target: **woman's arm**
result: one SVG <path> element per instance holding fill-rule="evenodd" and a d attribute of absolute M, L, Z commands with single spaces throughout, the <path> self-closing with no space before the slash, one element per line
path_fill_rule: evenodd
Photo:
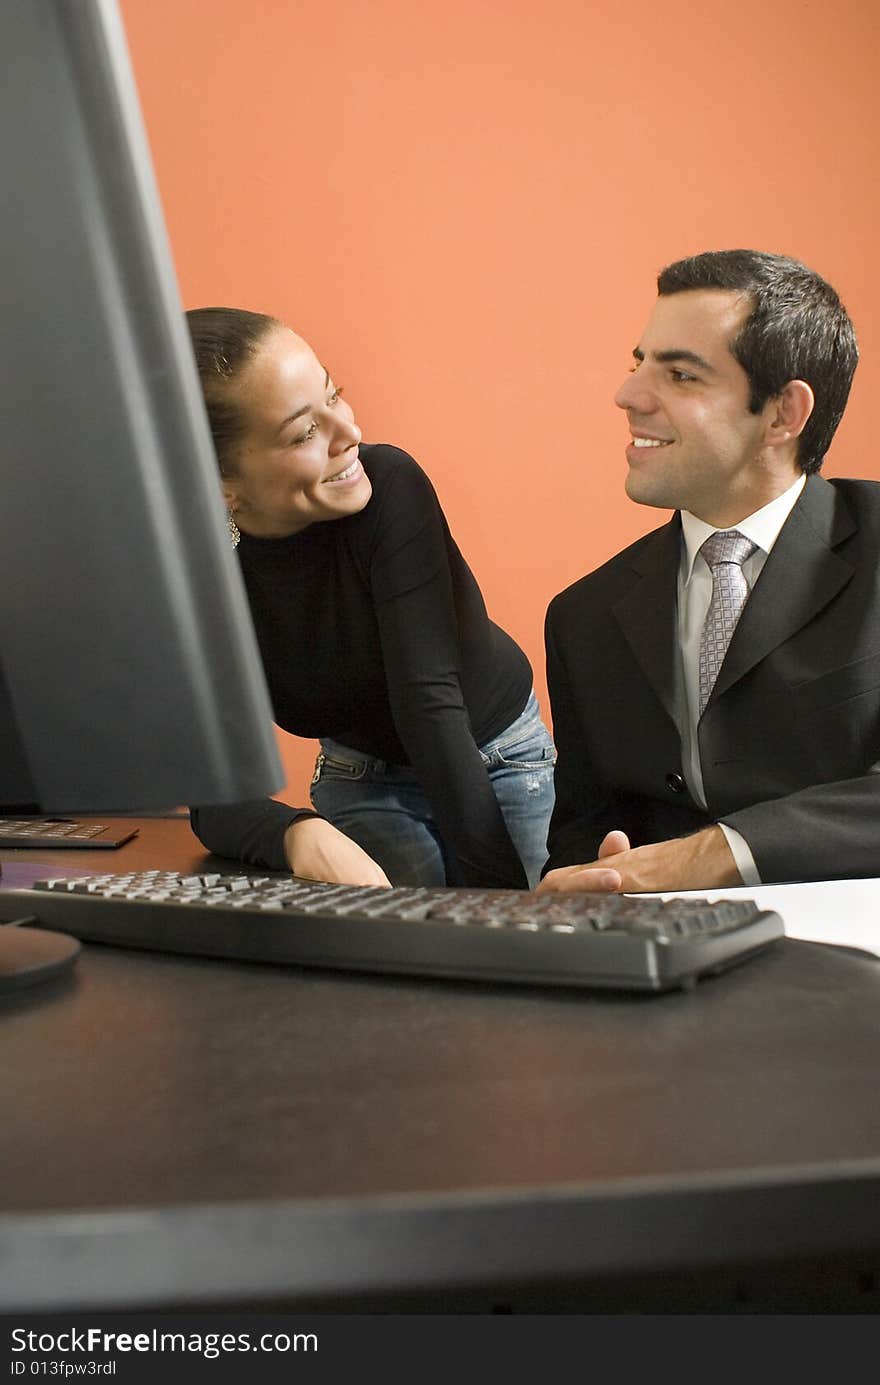
<path fill-rule="evenodd" d="M 485 764 L 476 745 L 461 686 L 461 651 L 448 534 L 440 505 L 427 476 L 403 453 L 401 462 L 381 494 L 374 518 L 369 578 L 379 629 L 388 695 L 397 732 L 428 799 L 445 846 L 450 884 L 524 888 L 527 879 L 506 827 Z M 480 600 L 488 642 L 490 626 Z"/>
<path fill-rule="evenodd" d="M 190 808 L 192 830 L 211 852 L 265 868 L 291 871 L 300 878 L 356 885 L 389 886 L 383 871 L 357 844 L 311 810 L 297 809 L 272 799 L 229 805 Z"/>
<path fill-rule="evenodd" d="M 298 819 L 285 832 L 285 854 L 292 873 L 298 878 L 356 885 L 390 887 L 390 882 L 381 867 L 356 843 L 323 818 L 315 815 Z"/>

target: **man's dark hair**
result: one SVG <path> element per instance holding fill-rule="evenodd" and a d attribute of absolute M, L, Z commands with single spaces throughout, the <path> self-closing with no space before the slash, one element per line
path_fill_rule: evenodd
<path fill-rule="evenodd" d="M 663 296 L 690 290 L 721 290 L 741 293 L 751 299 L 751 311 L 729 349 L 746 372 L 751 386 L 749 408 L 755 414 L 791 380 L 801 379 L 810 385 L 816 398 L 813 411 L 798 441 L 797 461 L 804 473 L 818 472 L 844 411 L 859 354 L 853 325 L 835 290 L 808 266 L 788 257 L 749 250 L 706 252 L 668 265 L 658 276 L 658 292 Z"/>
<path fill-rule="evenodd" d="M 187 311 L 186 316 L 221 474 L 225 476 L 234 473 L 234 451 L 246 431 L 246 422 L 241 409 L 231 396 L 230 385 L 255 355 L 261 341 L 274 328 L 282 325 L 273 317 L 244 310 L 222 307 L 209 307 Z"/>

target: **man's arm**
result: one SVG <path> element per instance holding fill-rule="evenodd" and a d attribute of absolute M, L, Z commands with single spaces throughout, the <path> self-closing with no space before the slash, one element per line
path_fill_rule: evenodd
<path fill-rule="evenodd" d="M 724 822 L 742 835 L 750 848 L 763 883 L 872 877 L 880 875 L 880 774 L 874 765 L 862 776 L 809 786 L 786 795 L 722 815 Z"/>
<path fill-rule="evenodd" d="M 690 836 L 631 848 L 625 833 L 616 830 L 607 834 L 600 847 L 596 861 L 549 870 L 538 887 L 538 893 L 578 891 L 589 892 L 656 892 L 716 888 L 741 885 L 742 881 L 724 834 L 718 826 L 712 826 Z"/>
<path fill-rule="evenodd" d="M 816 785 L 724 815 L 724 823 L 740 833 L 750 847 L 763 883 L 874 877 L 880 874 L 880 774 L 873 766 L 864 776 Z M 720 888 L 742 883 L 727 841 L 717 825 L 689 836 L 630 849 L 608 851 L 606 837 L 594 861 L 547 872 L 540 888 L 557 889 L 644 891 Z M 618 872 L 620 883 L 608 884 L 609 872 Z"/>
<path fill-rule="evenodd" d="M 619 819 L 611 787 L 598 779 L 580 728 L 580 720 L 571 697 L 569 678 L 555 636 L 552 602 L 545 623 L 546 666 L 554 739 L 558 757 L 554 776 L 555 804 L 548 833 L 548 853 L 551 864 L 564 866 L 581 863 L 591 852 L 597 854 L 610 824 Z"/>

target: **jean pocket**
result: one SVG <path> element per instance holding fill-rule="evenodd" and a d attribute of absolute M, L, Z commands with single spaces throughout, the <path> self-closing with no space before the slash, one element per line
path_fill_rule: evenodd
<path fill-rule="evenodd" d="M 319 781 L 334 778 L 349 781 L 359 780 L 364 777 L 367 769 L 367 761 L 349 761 L 321 752 L 317 757 L 311 785 L 316 785 Z"/>
<path fill-rule="evenodd" d="M 531 770 L 552 769 L 556 760 L 556 750 L 550 734 L 542 721 L 536 719 L 538 723 L 509 729 L 513 734 L 502 734 L 495 742 L 483 747 L 484 759 L 491 763 L 509 768 Z"/>
<path fill-rule="evenodd" d="M 534 742 L 508 746 L 496 751 L 494 758 L 497 764 L 506 768 L 531 771 L 542 770 L 552 771 L 556 761 L 556 751 L 552 745 L 536 746 Z"/>

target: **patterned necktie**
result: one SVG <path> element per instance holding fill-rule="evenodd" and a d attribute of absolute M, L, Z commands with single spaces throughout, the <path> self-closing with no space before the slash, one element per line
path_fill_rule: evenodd
<path fill-rule="evenodd" d="M 703 713 L 749 593 L 749 589 L 741 565 L 756 551 L 757 545 L 736 530 L 715 532 L 701 546 L 700 553 L 712 571 L 713 590 L 701 637 L 699 656 L 699 715 Z"/>

